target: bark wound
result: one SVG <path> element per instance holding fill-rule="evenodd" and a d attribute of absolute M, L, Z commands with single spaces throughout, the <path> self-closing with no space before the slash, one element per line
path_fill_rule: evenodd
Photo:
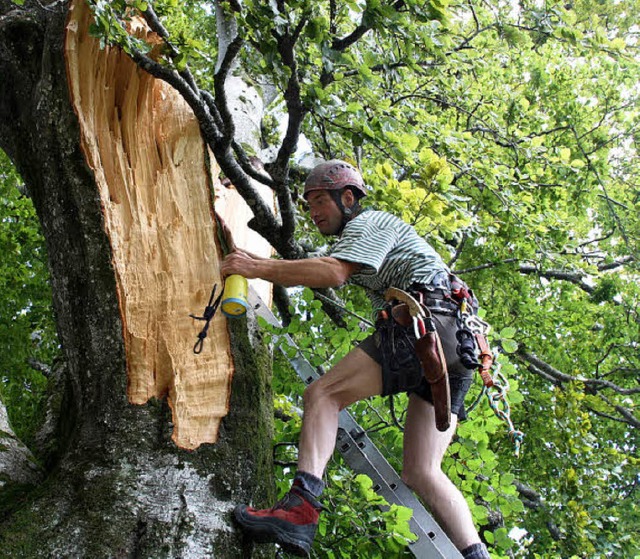
<path fill-rule="evenodd" d="M 142 405 L 151 398 L 167 396 L 173 415 L 173 441 L 182 448 L 195 449 L 202 443 L 216 442 L 220 420 L 227 414 L 234 367 L 225 317 L 219 313 L 212 322 L 202 353 L 196 356 L 192 350 L 202 323 L 190 319 L 188 313 L 201 314 L 208 300 L 213 283 L 222 284 L 219 272 L 220 251 L 216 241 L 210 182 L 205 161 L 205 149 L 195 117 L 185 101 L 171 87 L 139 69 L 120 49 L 100 49 L 98 41 L 87 34 L 91 15 L 84 1 L 76 0 L 71 4 L 65 46 L 70 93 L 81 127 L 83 149 L 89 166 L 93 169 L 103 209 L 105 227 L 110 240 L 118 290 L 127 358 L 129 402 Z M 252 252 L 270 255 L 270 248 L 263 239 L 253 237 L 246 224 L 253 214 L 233 189 L 226 189 L 215 183 L 217 209 L 227 220 L 238 245 L 251 245 Z M 258 288 L 268 297 L 264 284 Z M 218 183 L 216 168 L 211 173 Z"/>

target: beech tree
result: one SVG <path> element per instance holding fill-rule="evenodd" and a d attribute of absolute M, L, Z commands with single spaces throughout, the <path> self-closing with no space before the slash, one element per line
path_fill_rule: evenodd
<path fill-rule="evenodd" d="M 219 281 L 211 192 L 218 180 L 199 133 L 199 125 L 182 100 L 116 51 L 100 51 L 98 41 L 88 37 L 89 11 L 83 2 L 24 3 L 2 2 L 0 10 L 0 56 L 4 81 L 0 97 L 2 147 L 15 164 L 37 213 L 46 242 L 57 331 L 62 350 L 58 362 L 48 363 L 49 394 L 44 428 L 32 437 L 41 468 L 30 477 L 23 475 L 29 455 L 18 443 L 3 445 L 3 552 L 11 556 L 227 556 L 243 557 L 251 554 L 231 528 L 229 511 L 239 499 L 272 500 L 270 368 L 268 355 L 257 338 L 248 336 L 246 323 L 230 338 L 224 318 L 214 318 L 207 345 L 198 356 L 191 351 L 200 327 L 188 314 L 201 314 L 214 281 Z M 38 491 L 18 499 L 20 487 L 32 484 L 39 473 Z M 22 308 L 13 306 L 10 322 L 29 310 L 36 317 L 31 301 Z M 11 442 L 16 439 L 3 420 L 2 427 Z M 228 391 L 233 370 L 233 395 Z"/>
<path fill-rule="evenodd" d="M 105 51 L 131 61 L 136 84 L 155 77 L 157 96 L 177 95 L 171 111 L 192 115 L 199 130 L 174 128 L 169 143 L 174 170 L 183 162 L 188 184 L 215 187 L 218 175 L 247 201 L 254 217 L 233 230 L 255 230 L 283 258 L 300 258 L 324 242 L 305 218 L 299 194 L 306 157 L 343 157 L 359 164 L 371 189 L 370 204 L 397 214 L 416 226 L 474 288 L 493 331 L 491 343 L 500 350 L 501 383 L 510 383 L 508 417 L 525 435 L 519 458 L 505 428 L 475 385 L 467 404 L 479 403 L 461 426 L 443 467 L 467 497 L 482 534 L 496 557 L 632 557 L 639 552 L 634 533 L 638 524 L 638 331 L 638 113 L 637 2 L 427 2 L 167 2 L 90 2 L 94 19 L 89 30 Z M 62 46 L 79 3 L 19 3 L 0 1 L 0 62 L 6 79 L 0 88 L 1 146 L 17 169 L 36 208 L 47 245 L 53 300 L 62 358 L 53 365 L 51 344 L 38 355 L 20 353 L 42 387 L 41 366 L 60 409 L 54 445 L 35 447 L 45 485 L 23 501 L 11 493 L 1 538 L 18 549 L 36 540 L 43 553 L 164 556 L 210 553 L 222 542 L 227 556 L 247 556 L 223 513 L 236 501 L 269 502 L 274 462 L 277 487 L 286 488 L 295 453 L 300 388 L 282 357 L 275 360 L 272 402 L 268 359 L 247 333 L 271 329 L 230 320 L 235 369 L 229 414 L 222 420 L 218 440 L 188 454 L 169 440 L 172 422 L 181 421 L 176 394 L 156 380 L 136 381 L 146 392 L 170 398 L 132 406 L 131 362 L 138 363 L 148 338 L 131 329 L 120 283 L 128 271 L 147 262 L 140 254 L 120 265 L 115 255 L 128 238 L 104 208 L 120 204 L 126 190 L 100 194 L 99 168 L 112 184 L 136 163 L 100 150 L 114 134 L 111 122 L 127 122 L 122 98 L 111 99 L 96 77 L 111 74 L 97 46 L 87 64 L 68 65 L 75 52 Z M 336 459 L 328 473 L 330 511 L 324 515 L 313 553 L 322 557 L 406 555 L 403 513 L 381 514 L 371 488 Z M 370 310 L 359 291 L 345 288 L 337 305 L 334 293 L 275 292 L 286 328 L 315 366 L 327 367 L 363 336 Z M 403 399 L 397 397 L 392 407 L 379 398 L 353 406 L 353 412 L 399 468 Z M 259 136 L 243 137 L 237 123 L 255 93 L 265 107 Z M 140 159 L 156 161 L 155 147 L 131 121 L 122 134 L 126 146 L 141 146 Z M 3 391 L 11 415 L 27 417 L 17 402 L 22 382 L 6 371 Z M 205 302 L 216 272 L 200 273 L 194 263 L 182 263 L 202 285 L 198 303 Z M 275 461 L 271 455 L 272 404 L 276 404 Z M 137 115 L 156 109 L 134 96 Z M 188 157 L 175 156 L 184 137 L 190 138 Z M 219 511 L 220 525 L 206 519 L 212 507 Z M 49 438 L 14 429 L 34 442 Z M 7 320 L 31 310 L 26 301 Z M 261 191 L 274 193 L 275 212 Z M 5 182 L 20 182 L 7 170 Z M 242 108 L 234 110 L 233 91 Z"/>

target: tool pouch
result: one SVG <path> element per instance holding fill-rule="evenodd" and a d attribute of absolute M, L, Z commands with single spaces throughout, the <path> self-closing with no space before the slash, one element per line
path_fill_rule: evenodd
<path fill-rule="evenodd" d="M 451 400 L 446 361 L 442 347 L 441 340 L 436 330 L 429 331 L 415 343 L 415 351 L 421 363 L 424 375 L 431 387 L 436 419 L 436 426 L 439 431 L 445 431 L 449 428 L 451 421 Z"/>
<path fill-rule="evenodd" d="M 413 331 L 412 322 L 406 305 L 397 305 L 388 309 L 387 314 L 388 318 L 380 319 L 377 325 L 377 335 L 379 335 L 379 345 L 382 355 L 383 377 L 388 384 L 384 390 L 384 394 L 390 394 L 407 391 L 418 387 L 422 379 L 422 371 L 421 364 L 415 352 L 416 339 Z M 396 310 L 400 307 L 405 307 L 404 312 L 402 309 Z"/>
<path fill-rule="evenodd" d="M 440 338 L 435 328 L 426 332 L 418 341 L 414 333 L 413 320 L 407 304 L 401 303 L 388 308 L 386 314 L 389 318 L 379 321 L 378 328 L 382 358 L 382 366 L 385 378 L 390 379 L 390 383 L 396 391 L 407 391 L 418 387 L 424 377 L 430 385 L 436 418 L 436 426 L 438 430 L 445 431 L 449 428 L 451 419 L 451 401 L 446 362 Z"/>

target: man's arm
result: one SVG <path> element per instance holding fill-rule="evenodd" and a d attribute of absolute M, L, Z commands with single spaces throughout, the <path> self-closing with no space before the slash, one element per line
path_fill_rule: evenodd
<path fill-rule="evenodd" d="M 249 279 L 260 278 L 286 287 L 299 285 L 316 288 L 338 287 L 344 284 L 354 272 L 360 269 L 360 264 L 350 262 L 330 257 L 322 257 L 294 260 L 255 259 L 245 252 L 237 251 L 230 254 L 224 259 L 221 270 L 223 275 L 239 274 Z"/>

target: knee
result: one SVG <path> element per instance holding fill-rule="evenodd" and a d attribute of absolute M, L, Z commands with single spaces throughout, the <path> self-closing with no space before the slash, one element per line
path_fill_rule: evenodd
<path fill-rule="evenodd" d="M 306 387 L 302 396 L 302 399 L 304 403 L 304 409 L 308 410 L 313 407 L 318 406 L 326 409 L 331 407 L 336 408 L 339 412 L 342 408 L 339 396 L 335 391 L 331 390 L 331 386 L 325 386 L 325 385 L 320 378 Z"/>
<path fill-rule="evenodd" d="M 415 491 L 422 492 L 427 491 L 431 488 L 436 487 L 444 474 L 438 465 L 437 465 L 404 466 L 401 477 L 402 481 L 410 488 Z"/>
<path fill-rule="evenodd" d="M 305 409 L 309 407 L 319 396 L 321 392 L 316 386 L 317 382 L 316 381 L 306 387 L 303 393 L 303 401 Z"/>
<path fill-rule="evenodd" d="M 316 381 L 305 388 L 303 395 L 304 408 L 307 410 L 314 406 L 320 406 L 324 407 L 329 406 L 334 402 L 330 391 L 325 388 L 322 382 Z"/>

